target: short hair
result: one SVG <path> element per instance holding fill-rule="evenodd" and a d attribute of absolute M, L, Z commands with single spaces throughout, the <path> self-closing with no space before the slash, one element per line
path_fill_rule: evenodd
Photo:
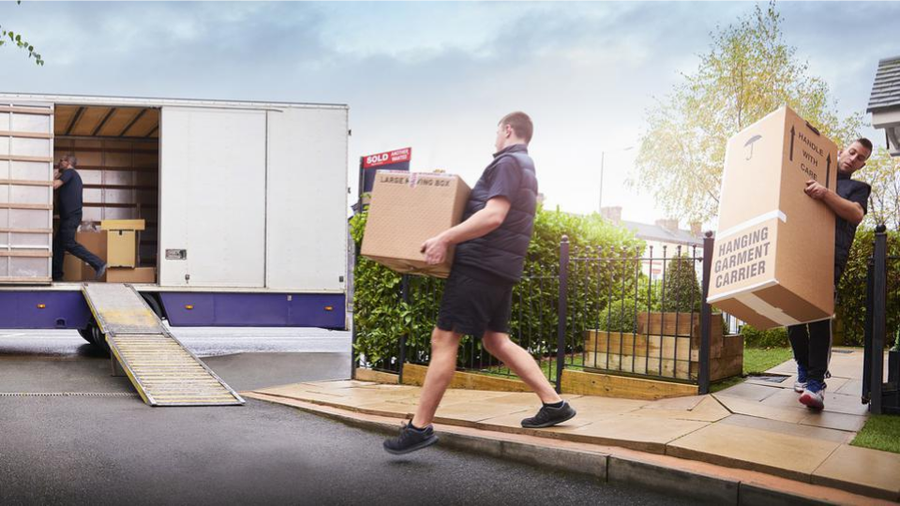
<path fill-rule="evenodd" d="M 870 156 L 873 150 L 873 143 L 868 139 L 864 137 L 861 137 L 853 141 L 860 144 L 864 147 L 869 150 L 870 154 Z"/>
<path fill-rule="evenodd" d="M 73 167 L 77 166 L 77 158 L 74 154 L 70 153 L 64 156 L 63 159 L 64 160 L 69 162 L 72 167 L 73 165 Z"/>
<path fill-rule="evenodd" d="M 502 125 L 507 125 L 511 127 L 515 133 L 517 137 L 524 140 L 526 144 L 530 143 L 533 133 L 533 124 L 531 119 L 525 112 L 517 111 L 508 114 L 502 118 L 499 124 Z"/>

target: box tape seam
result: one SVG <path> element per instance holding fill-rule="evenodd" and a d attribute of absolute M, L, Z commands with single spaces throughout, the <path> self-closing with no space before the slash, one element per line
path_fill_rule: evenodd
<path fill-rule="evenodd" d="M 769 320 L 784 326 L 801 324 L 801 322 L 787 314 L 781 309 L 770 304 L 753 293 L 744 293 L 735 297 L 735 299 L 748 307 L 755 312 Z"/>
<path fill-rule="evenodd" d="M 709 297 L 707 297 L 707 303 L 711 304 L 720 300 L 733 297 L 740 294 L 751 291 L 754 291 L 761 288 L 766 288 L 769 286 L 773 286 L 777 284 L 777 280 L 769 280 L 767 281 L 762 281 L 747 287 L 736 289 Z"/>
<path fill-rule="evenodd" d="M 729 236 L 769 220 L 776 218 L 786 223 L 786 215 L 781 210 L 777 209 L 772 211 L 762 214 L 738 224 L 723 231 L 717 232 L 716 237 L 718 239 Z"/>

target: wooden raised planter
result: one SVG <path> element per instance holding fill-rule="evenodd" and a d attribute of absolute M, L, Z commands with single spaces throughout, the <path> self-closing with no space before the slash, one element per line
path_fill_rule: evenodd
<path fill-rule="evenodd" d="M 584 367 L 588 370 L 617 371 L 668 378 L 688 380 L 696 378 L 699 372 L 700 318 L 698 313 L 645 313 L 638 314 L 637 333 L 614 332 L 591 330 L 585 331 L 585 358 Z M 728 336 L 723 335 L 722 314 L 712 314 L 710 338 L 710 380 L 715 381 L 742 373 L 743 346 L 742 337 L 738 335 Z"/>

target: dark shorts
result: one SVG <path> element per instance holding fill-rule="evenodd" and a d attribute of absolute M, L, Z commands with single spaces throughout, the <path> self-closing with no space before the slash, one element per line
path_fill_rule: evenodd
<path fill-rule="evenodd" d="M 513 282 L 476 268 L 465 266 L 454 265 L 450 275 L 445 285 L 437 322 L 438 329 L 481 338 L 487 330 L 500 333 L 509 333 L 509 323 L 511 312 Z"/>

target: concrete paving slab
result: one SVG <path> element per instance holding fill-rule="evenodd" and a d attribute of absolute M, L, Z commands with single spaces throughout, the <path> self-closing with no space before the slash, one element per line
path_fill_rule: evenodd
<path fill-rule="evenodd" d="M 693 409 L 704 400 L 708 396 L 698 395 L 696 396 L 691 396 L 663 399 L 644 405 L 642 409 L 676 410 L 684 410 L 688 411 Z"/>
<path fill-rule="evenodd" d="M 825 411 L 849 414 L 854 415 L 864 415 L 868 413 L 868 406 L 861 403 L 860 395 L 848 395 L 833 393 L 826 391 L 825 398 Z"/>
<path fill-rule="evenodd" d="M 678 457 L 696 459 L 721 465 L 737 467 L 769 473 L 807 482 L 810 475 L 841 445 L 835 442 L 820 440 L 730 424 L 716 423 L 667 444 L 666 454 Z"/>
<path fill-rule="evenodd" d="M 765 386 L 754 384 L 742 383 L 718 392 L 719 394 L 742 398 L 754 401 L 761 401 L 773 395 L 781 390 L 770 386 Z"/>
<path fill-rule="evenodd" d="M 711 397 L 705 396 L 700 401 L 693 409 L 660 409 L 654 404 L 629 413 L 635 416 L 648 417 L 664 419 L 693 420 L 693 421 L 714 422 L 721 420 L 731 414 L 724 406 L 715 399 Z"/>
<path fill-rule="evenodd" d="M 578 441 L 593 441 L 597 444 L 607 444 L 626 447 L 654 453 L 664 453 L 666 443 L 707 427 L 710 423 L 684 420 L 667 420 L 662 425 L 659 419 L 635 416 L 629 413 L 612 417 L 566 432 L 566 439 Z"/>
<path fill-rule="evenodd" d="M 866 420 L 866 416 L 860 415 L 853 415 L 828 411 L 828 410 L 818 412 L 810 410 L 807 416 L 799 422 L 802 425 L 806 425 L 833 429 L 855 433 L 861 430 Z"/>
<path fill-rule="evenodd" d="M 773 379 L 778 379 L 781 381 L 769 381 L 756 377 L 748 377 L 745 381 L 745 383 L 783 389 L 792 389 L 793 385 L 796 381 L 796 375 L 772 375 Z"/>
<path fill-rule="evenodd" d="M 723 419 L 719 423 L 730 425 L 734 425 L 801 437 L 805 437 L 840 443 L 847 443 L 855 437 L 855 433 L 851 432 L 831 429 L 820 427 L 764 419 L 745 415 L 736 414 Z"/>
<path fill-rule="evenodd" d="M 763 405 L 762 403 L 738 397 L 734 397 L 718 393 L 712 395 L 718 400 L 731 412 L 768 419 L 794 423 L 798 423 L 809 415 L 809 413 L 806 407 L 796 408 L 792 408 L 769 406 Z"/>
<path fill-rule="evenodd" d="M 489 402 L 466 402 L 455 404 L 442 404 L 435 413 L 435 421 L 439 423 L 461 424 L 465 426 L 474 426 L 476 422 L 514 413 L 531 413 L 527 408 L 502 404 L 492 404 Z"/>
<path fill-rule="evenodd" d="M 636 410 L 654 402 L 652 401 L 615 398 L 592 396 L 582 396 L 584 397 L 572 400 L 571 405 L 580 413 L 623 413 Z"/>
<path fill-rule="evenodd" d="M 480 421 L 476 425 L 477 428 L 488 430 L 496 430 L 501 432 L 522 433 L 531 433 L 531 431 L 523 429 L 521 425 L 522 419 L 532 416 L 537 410 L 532 411 L 524 411 L 492 418 Z M 555 427 L 536 430 L 544 436 L 551 432 L 567 432 L 572 430 L 598 421 L 604 418 L 609 418 L 617 415 L 611 414 L 600 417 L 591 418 L 583 416 L 579 413 L 576 417 Z"/>
<path fill-rule="evenodd" d="M 875 495 L 885 499 L 896 501 L 900 498 L 900 454 L 891 453 L 845 445 L 841 445 L 824 463 L 815 470 L 812 477 L 812 482 L 867 494 Z"/>
<path fill-rule="evenodd" d="M 861 396 L 862 390 L 862 381 L 858 379 L 854 379 L 850 380 L 847 380 L 844 384 L 837 388 L 831 389 L 831 385 L 829 380 L 829 390 L 832 390 L 836 393 L 847 395 L 852 395 Z"/>

